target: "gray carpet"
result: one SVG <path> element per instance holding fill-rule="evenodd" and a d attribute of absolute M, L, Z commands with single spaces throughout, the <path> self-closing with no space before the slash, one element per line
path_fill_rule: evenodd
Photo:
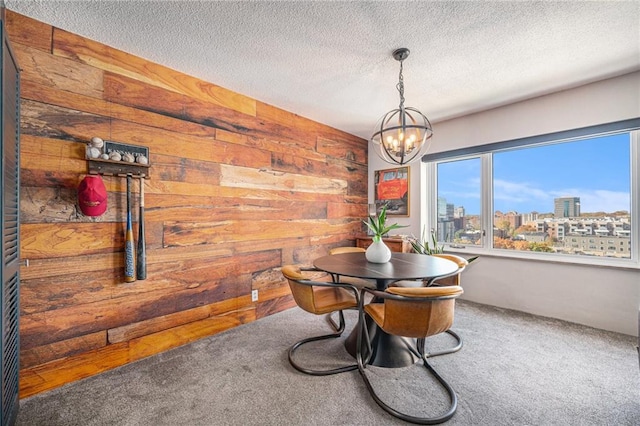
<path fill-rule="evenodd" d="M 370 397 L 357 371 L 323 377 L 308 376 L 294 370 L 287 361 L 286 350 L 295 340 L 329 331 L 325 320 L 295 308 L 129 365 L 21 401 L 18 425 L 375 425 L 405 424 L 381 410 Z M 432 364 L 455 389 L 459 398 L 459 410 L 447 424 L 456 425 L 640 425 L 640 371 L 634 337 L 458 300 L 454 329 L 464 338 L 464 347 L 460 352 L 431 359 Z M 449 402 L 421 367 L 417 364 L 403 369 L 369 368 L 371 379 L 385 398 L 415 415 L 434 414 Z M 299 360 L 318 368 L 353 362 L 338 339 L 303 347 Z M 428 350 L 452 343 L 448 334 L 428 339 Z M 347 327 L 353 327 L 357 314 L 349 311 Z"/>

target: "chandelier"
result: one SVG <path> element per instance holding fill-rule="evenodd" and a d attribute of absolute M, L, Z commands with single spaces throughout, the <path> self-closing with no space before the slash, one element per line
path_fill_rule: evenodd
<path fill-rule="evenodd" d="M 371 139 L 374 145 L 374 150 L 383 161 L 393 164 L 402 165 L 410 162 L 419 157 L 426 148 L 428 139 L 433 135 L 431 124 L 425 115 L 416 109 L 404 106 L 404 100 L 403 61 L 408 57 L 410 52 L 408 48 L 398 48 L 393 53 L 393 58 L 400 62 L 399 82 L 396 86 L 400 96 L 399 108 L 389 111 L 378 121 Z"/>

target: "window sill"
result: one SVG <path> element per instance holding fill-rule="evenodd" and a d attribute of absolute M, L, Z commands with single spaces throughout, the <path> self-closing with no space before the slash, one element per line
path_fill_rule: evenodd
<path fill-rule="evenodd" d="M 593 256 L 589 256 L 579 255 L 575 256 L 540 253 L 532 254 L 532 252 L 516 251 L 493 249 L 487 249 L 472 247 L 467 247 L 463 249 L 446 247 L 446 252 L 468 257 L 473 256 L 520 260 L 548 263 L 559 263 L 586 266 L 631 270 L 640 270 L 640 262 L 629 259 L 621 259 Z"/>

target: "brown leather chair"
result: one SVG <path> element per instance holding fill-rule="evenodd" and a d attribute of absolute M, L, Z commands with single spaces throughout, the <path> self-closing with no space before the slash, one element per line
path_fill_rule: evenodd
<path fill-rule="evenodd" d="M 301 346 L 309 342 L 340 337 L 345 327 L 343 309 L 356 309 L 359 301 L 358 290 L 353 286 L 348 284 L 310 280 L 302 272 L 301 267 L 290 265 L 282 267 L 283 276 L 287 279 L 294 299 L 300 308 L 315 315 L 326 315 L 335 333 L 302 339 L 291 346 L 288 352 L 288 358 L 291 365 L 297 370 L 310 375 L 329 375 L 357 369 L 356 364 L 327 370 L 315 370 L 303 367 L 294 361 L 295 351 Z M 339 325 L 332 319 L 330 314 L 338 311 L 339 319 Z"/>
<path fill-rule="evenodd" d="M 448 276 L 442 277 L 435 280 L 434 284 L 446 286 L 453 285 L 461 285 L 461 274 L 469 263 L 466 259 L 456 255 L 450 254 L 433 254 L 432 256 L 443 258 L 455 262 L 458 266 L 458 270 L 454 273 Z"/>
<path fill-rule="evenodd" d="M 429 355 L 424 352 L 424 338 L 448 331 L 454 320 L 455 299 L 463 293 L 461 286 L 406 287 L 390 287 L 384 292 L 362 288 L 359 305 L 358 339 L 356 356 L 359 370 L 372 397 L 383 409 L 394 416 L 409 422 L 424 424 L 437 424 L 449 420 L 454 414 L 457 408 L 457 396 L 452 388 L 433 368 L 427 360 Z M 366 369 L 372 350 L 365 319 L 365 315 L 371 318 L 381 329 L 390 334 L 417 339 L 416 349 L 411 347 L 411 351 L 419 357 L 427 371 L 435 377 L 449 395 L 450 405 L 446 412 L 438 416 L 430 418 L 417 417 L 400 412 L 383 401 L 375 391 L 367 376 Z M 365 292 L 372 294 L 378 302 L 363 304 Z M 434 398 L 434 393 L 425 395 L 425 401 Z M 363 353 L 363 343 L 366 343 L 366 353 Z"/>
<path fill-rule="evenodd" d="M 460 275 L 470 263 L 463 257 L 461 257 L 454 254 L 436 253 L 427 256 L 430 256 L 440 257 L 455 262 L 458 266 L 458 270 L 452 274 L 438 278 L 430 285 L 434 286 L 443 286 L 460 285 L 461 282 Z M 441 351 L 429 353 L 429 357 L 448 354 L 459 351 L 462 347 L 462 339 L 454 330 L 447 330 L 447 334 L 456 339 L 456 345 L 449 349 Z M 394 287 L 423 287 L 426 283 L 421 280 L 416 280 L 408 281 L 404 280 L 393 283 Z"/>
<path fill-rule="evenodd" d="M 349 246 L 347 247 L 336 247 L 329 250 L 329 254 L 332 255 L 346 253 L 362 253 L 366 252 L 366 249 L 359 247 L 353 247 Z"/>

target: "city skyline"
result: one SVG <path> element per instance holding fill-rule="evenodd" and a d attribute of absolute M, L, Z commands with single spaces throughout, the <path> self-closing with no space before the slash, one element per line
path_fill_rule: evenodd
<path fill-rule="evenodd" d="M 580 140 L 573 142 L 496 153 L 493 158 L 494 174 L 493 182 L 494 204 L 493 211 L 528 213 L 554 213 L 554 199 L 565 197 L 579 197 L 582 213 L 630 211 L 630 154 L 628 133 Z M 438 194 L 456 207 L 463 206 L 467 215 L 480 215 L 480 160 L 476 158 L 440 164 L 438 168 Z"/>

